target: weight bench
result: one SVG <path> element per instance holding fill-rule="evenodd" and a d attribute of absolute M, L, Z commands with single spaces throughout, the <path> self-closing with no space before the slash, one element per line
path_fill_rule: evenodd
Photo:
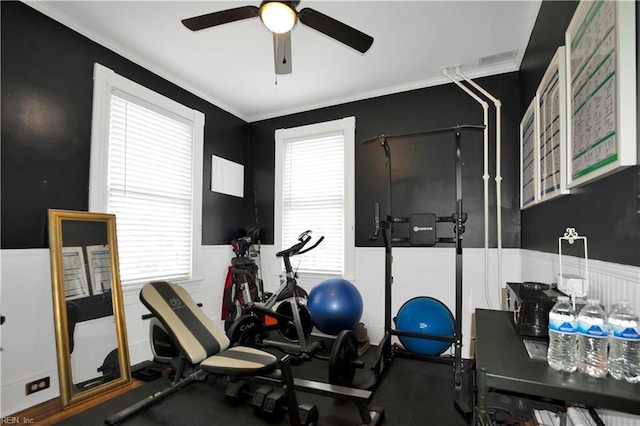
<path fill-rule="evenodd" d="M 281 385 L 285 394 L 288 417 L 292 426 L 299 426 L 303 424 L 297 402 L 296 390 L 351 402 L 356 405 L 364 425 L 377 426 L 382 422 L 384 410 L 380 408 L 368 408 L 373 395 L 370 391 L 293 378 L 290 366 L 290 357 L 286 356 L 280 360 L 272 354 L 259 349 L 245 346 L 230 347 L 230 341 L 222 330 L 205 315 L 186 290 L 177 284 L 164 282 L 150 282 L 143 287 L 140 294 L 140 300 L 161 324 L 177 346 L 180 354 L 173 381 L 170 386 L 107 418 L 104 423 L 113 425 L 158 402 L 195 381 L 203 381 L 208 374 L 235 378 L 245 377 L 250 381 L 273 385 Z M 184 378 L 186 368 L 192 366 L 196 369 Z"/>
<path fill-rule="evenodd" d="M 269 374 L 275 371 L 279 364 L 278 358 L 272 354 L 258 349 L 244 346 L 230 347 L 230 342 L 224 332 L 203 313 L 186 290 L 177 284 L 165 282 L 150 282 L 143 287 L 140 294 L 140 300 L 161 323 L 180 351 L 180 358 L 172 384 L 168 388 L 149 397 L 107 418 L 104 423 L 111 425 L 116 424 L 196 381 L 202 381 L 209 373 L 221 376 L 251 376 Z M 292 425 L 299 425 L 297 405 L 293 386 L 284 386 L 288 404 L 296 409 L 288 410 Z M 292 382 L 288 363 L 282 375 Z M 195 370 L 187 376 L 183 377 L 187 366 L 194 366 Z"/>

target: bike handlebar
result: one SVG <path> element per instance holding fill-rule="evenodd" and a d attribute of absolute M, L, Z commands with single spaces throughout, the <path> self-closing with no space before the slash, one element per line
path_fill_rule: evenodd
<path fill-rule="evenodd" d="M 276 254 L 277 257 L 289 257 L 305 253 L 310 251 L 315 248 L 324 240 L 324 236 L 322 236 L 310 247 L 304 250 L 303 249 L 309 242 L 311 239 L 311 230 L 307 230 L 301 234 L 298 238 L 299 242 L 288 248 L 278 252 Z"/>
<path fill-rule="evenodd" d="M 296 253 L 297 254 L 303 254 L 312 250 L 318 246 L 324 239 L 326 237 L 322 236 L 312 245 L 312 246 L 304 250 L 302 250 Z"/>

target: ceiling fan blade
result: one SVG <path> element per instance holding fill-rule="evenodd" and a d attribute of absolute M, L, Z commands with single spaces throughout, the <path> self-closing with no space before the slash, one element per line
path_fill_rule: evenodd
<path fill-rule="evenodd" d="M 259 8 L 255 6 L 243 6 L 203 15 L 182 20 L 181 22 L 190 30 L 195 31 L 223 24 L 259 16 Z"/>
<path fill-rule="evenodd" d="M 273 33 L 274 53 L 274 58 L 275 72 L 277 75 L 288 74 L 292 73 L 291 44 L 291 31 L 281 34 Z"/>
<path fill-rule="evenodd" d="M 358 30 L 330 17 L 310 8 L 304 8 L 299 12 L 298 17 L 299 21 L 308 26 L 342 43 L 347 45 L 364 54 L 372 45 L 374 38 Z"/>

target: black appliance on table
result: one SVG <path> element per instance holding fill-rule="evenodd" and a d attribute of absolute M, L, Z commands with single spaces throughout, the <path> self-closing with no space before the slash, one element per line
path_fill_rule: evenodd
<path fill-rule="evenodd" d="M 549 312 L 556 302 L 557 297 L 564 294 L 559 292 L 553 285 L 535 282 L 514 283 L 508 282 L 506 288 L 507 309 L 513 312 L 513 320 L 520 335 L 537 338 L 548 338 L 548 328 Z"/>

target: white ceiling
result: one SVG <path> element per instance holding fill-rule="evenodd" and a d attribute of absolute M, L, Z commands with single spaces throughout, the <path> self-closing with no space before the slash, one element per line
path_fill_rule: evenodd
<path fill-rule="evenodd" d="M 463 73 L 472 78 L 518 70 L 540 6 L 540 0 L 488 1 L 302 1 L 298 8 L 309 7 L 337 19 L 374 37 L 374 42 L 368 53 L 362 54 L 300 23 L 292 31 L 293 74 L 276 76 L 274 72 L 272 35 L 257 17 L 195 32 L 189 30 L 180 23 L 182 19 L 239 6 L 260 4 L 260 0 L 227 1 L 92 1 L 27 1 L 31 6 L 118 53 L 220 107 L 249 122 L 365 98 L 445 83 L 441 68 L 460 65 Z M 515 51 L 510 57 L 480 65 L 479 58 Z"/>

